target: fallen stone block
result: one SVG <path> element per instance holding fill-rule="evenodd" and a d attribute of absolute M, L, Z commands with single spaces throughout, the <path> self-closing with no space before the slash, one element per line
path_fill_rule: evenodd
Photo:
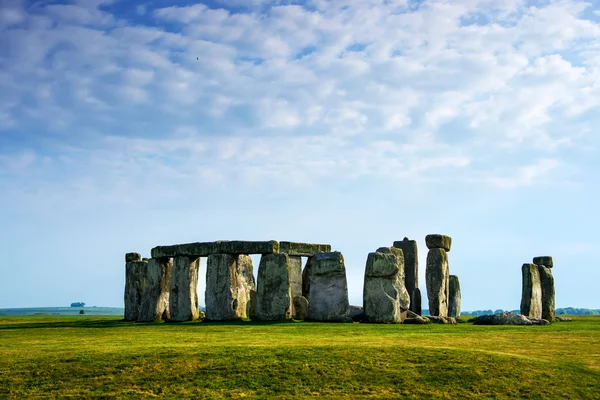
<path fill-rule="evenodd" d="M 426 324 L 430 323 L 430 322 L 429 318 L 425 317 L 417 316 L 415 317 L 407 318 L 402 322 L 405 324 Z"/>
<path fill-rule="evenodd" d="M 532 324 L 537 325 L 546 325 L 550 324 L 550 321 L 546 320 L 547 319 L 531 318 L 527 318 Z"/>
<path fill-rule="evenodd" d="M 426 246 L 430 249 L 436 249 L 438 248 L 443 249 L 447 252 L 449 252 L 451 248 L 452 241 L 451 237 L 445 235 L 439 234 L 431 234 L 426 236 Z"/>
<path fill-rule="evenodd" d="M 479 316 L 474 319 L 473 322 L 474 325 L 532 325 L 532 322 L 528 320 L 528 318 L 522 315 L 510 312 L 505 312 L 497 314 L 488 314 Z"/>
<path fill-rule="evenodd" d="M 316 244 L 295 242 L 281 241 L 279 244 L 281 253 L 285 253 L 291 256 L 298 256 L 309 257 L 313 256 L 317 252 L 331 252 L 331 245 L 327 244 Z"/>

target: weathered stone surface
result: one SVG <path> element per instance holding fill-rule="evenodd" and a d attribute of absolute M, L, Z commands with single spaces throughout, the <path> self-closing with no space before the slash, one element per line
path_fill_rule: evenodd
<path fill-rule="evenodd" d="M 302 296 L 306 297 L 308 300 L 310 289 L 310 287 L 312 279 L 312 269 L 313 257 L 309 257 L 308 256 L 307 261 L 302 273 Z"/>
<path fill-rule="evenodd" d="M 545 319 L 531 318 L 527 318 L 532 324 L 537 325 L 547 325 L 551 322 Z"/>
<path fill-rule="evenodd" d="M 124 319 L 128 321 L 136 321 L 138 318 L 144 290 L 146 285 L 147 275 L 147 269 L 148 263 L 143 261 L 131 261 L 126 263 L 126 273 L 124 299 Z"/>
<path fill-rule="evenodd" d="M 533 258 L 533 264 L 540 265 L 550 268 L 553 268 L 553 260 L 551 256 L 539 256 Z"/>
<path fill-rule="evenodd" d="M 313 256 L 317 252 L 331 252 L 331 245 L 327 244 L 316 244 L 296 242 L 281 241 L 279 244 L 281 253 L 285 253 L 291 256 L 299 256 L 308 257 Z"/>
<path fill-rule="evenodd" d="M 308 301 L 305 297 L 301 296 L 297 296 L 293 298 L 294 316 L 294 318 L 298 320 L 303 320 L 307 318 L 308 316 Z"/>
<path fill-rule="evenodd" d="M 125 260 L 126 262 L 141 261 L 142 258 L 140 254 L 135 252 L 129 252 L 131 253 L 126 253 L 125 258 Z"/>
<path fill-rule="evenodd" d="M 393 243 L 393 247 L 401 249 L 403 251 L 404 261 L 404 274 L 405 286 L 408 292 L 411 296 L 411 305 L 413 302 L 412 294 L 415 288 L 418 288 L 418 253 L 417 242 L 414 240 L 410 240 L 406 237 L 401 241 L 396 241 Z"/>
<path fill-rule="evenodd" d="M 522 269 L 522 296 L 520 308 L 521 314 L 527 317 L 538 318 L 542 318 L 542 291 L 540 279 L 539 268 L 536 264 L 523 264 Z"/>
<path fill-rule="evenodd" d="M 184 256 L 177 256 L 173 258 L 173 262 L 170 291 L 169 302 L 170 321 L 176 322 L 196 320 L 199 316 L 198 300 L 197 285 L 198 287 L 199 258 Z"/>
<path fill-rule="evenodd" d="M 197 242 L 184 244 L 180 244 L 176 245 L 174 250 L 176 255 L 186 256 L 193 257 L 206 257 L 212 254 L 218 253 L 220 249 L 219 247 L 222 241 L 217 241 L 215 242 Z"/>
<path fill-rule="evenodd" d="M 444 317 L 429 315 L 426 317 L 433 323 L 444 324 L 448 324 L 448 318 Z"/>
<path fill-rule="evenodd" d="M 169 302 L 172 267 L 172 263 L 170 259 L 155 259 L 151 258 L 148 262 L 147 269 L 147 277 L 146 286 L 142 298 L 138 321 L 143 322 L 151 322 L 158 321 L 162 319 L 169 319 L 170 315 L 169 308 Z"/>
<path fill-rule="evenodd" d="M 253 320 L 256 319 L 257 296 L 257 291 L 255 290 L 251 290 L 250 292 L 250 296 L 246 309 L 247 309 L 246 313 L 247 317 Z"/>
<path fill-rule="evenodd" d="M 552 270 L 548 267 L 540 265 L 538 266 L 540 281 L 541 288 L 542 308 L 542 318 L 551 322 L 555 320 L 555 293 L 554 280 Z"/>
<path fill-rule="evenodd" d="M 309 319 L 316 321 L 345 321 L 349 312 L 349 306 L 346 273 L 343 255 L 339 252 L 321 252 L 314 255 L 312 269 L 312 278 L 308 301 L 309 301 Z"/>
<path fill-rule="evenodd" d="M 448 259 L 446 250 L 439 248 L 431 248 L 428 253 L 426 263 L 426 283 L 429 306 L 429 311 L 432 316 L 439 316 L 444 317 L 448 316 L 448 304 L 449 274 Z"/>
<path fill-rule="evenodd" d="M 407 318 L 402 322 L 405 324 L 425 324 L 430 323 L 430 322 L 429 318 L 425 317 L 417 316 L 415 317 Z"/>
<path fill-rule="evenodd" d="M 151 249 L 151 258 L 159 259 L 160 258 L 171 258 L 175 256 L 176 254 L 176 250 L 177 246 L 176 245 L 173 245 L 169 246 L 157 246 Z"/>
<path fill-rule="evenodd" d="M 247 317 L 247 306 L 250 301 L 250 292 L 255 289 L 252 260 L 250 256 L 246 255 L 216 254 L 208 255 L 207 264 L 205 300 L 206 302 L 206 316 L 207 320 L 220 321 L 233 320 Z"/>
<path fill-rule="evenodd" d="M 510 312 L 502 312 L 504 313 L 482 315 L 475 318 L 472 324 L 479 325 L 532 325 L 532 322 L 528 320 L 525 316 L 518 314 Z"/>
<path fill-rule="evenodd" d="M 363 304 L 365 315 L 365 321 L 375 323 L 401 323 L 404 319 L 410 303 L 410 297 L 404 285 L 404 271 L 402 250 L 395 248 L 381 248 L 376 252 L 370 253 L 367 258 L 363 294 Z"/>
<path fill-rule="evenodd" d="M 354 321 L 356 322 L 361 321 L 364 319 L 364 311 L 363 307 L 350 305 L 349 308 L 349 312 L 348 316 Z"/>
<path fill-rule="evenodd" d="M 287 254 L 281 253 L 262 254 L 258 272 L 257 287 L 257 297 L 256 318 L 260 320 L 284 320 L 292 318 L 293 300 L 291 296 L 290 279 L 290 258 Z"/>
<path fill-rule="evenodd" d="M 435 249 L 439 248 L 449 252 L 451 248 L 452 241 L 451 237 L 445 235 L 437 234 L 431 234 L 426 236 L 426 246 L 430 249 Z"/>
<path fill-rule="evenodd" d="M 448 317 L 458 318 L 460 317 L 461 307 L 461 293 L 459 280 L 456 275 L 449 275 L 449 287 L 448 294 L 449 292 L 448 307 Z"/>
<path fill-rule="evenodd" d="M 218 249 L 218 253 L 241 254 L 262 254 L 279 253 L 280 246 L 278 242 L 274 240 L 268 241 L 223 241 L 219 242 Z"/>
<path fill-rule="evenodd" d="M 179 255 L 193 257 L 206 257 L 211 254 L 221 253 L 232 254 L 260 254 L 275 253 L 279 252 L 279 242 L 272 240 L 270 241 L 226 241 L 204 242 L 198 242 L 166 246 L 157 246 L 150 251 L 153 258 L 171 258 Z"/>
<path fill-rule="evenodd" d="M 289 269 L 290 291 L 290 295 L 292 299 L 299 296 L 303 296 L 302 283 L 302 260 L 301 256 L 293 256 L 289 255 Z M 295 305 L 293 305 L 292 315 L 296 315 Z"/>
<path fill-rule="evenodd" d="M 555 318 L 556 321 L 563 322 L 572 322 L 572 319 L 568 317 L 565 317 L 559 316 Z"/>
<path fill-rule="evenodd" d="M 416 314 L 419 315 L 423 314 L 422 313 L 422 303 L 421 292 L 419 288 L 415 288 L 412 293 L 411 297 L 410 310 Z"/>

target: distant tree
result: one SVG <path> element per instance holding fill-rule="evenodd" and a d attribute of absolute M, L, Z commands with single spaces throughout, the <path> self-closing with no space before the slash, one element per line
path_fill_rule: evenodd
<path fill-rule="evenodd" d="M 85 310 L 83 309 L 82 308 L 79 312 L 80 315 L 84 315 L 85 314 Z"/>

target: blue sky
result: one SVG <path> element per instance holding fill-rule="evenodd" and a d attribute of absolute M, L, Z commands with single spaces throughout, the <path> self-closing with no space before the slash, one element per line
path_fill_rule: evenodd
<path fill-rule="evenodd" d="M 598 225 L 600 66 L 600 3 L 587 0 L 421 0 L 317 0 L 311 1 L 217 0 L 201 3 L 154 1 L 147 2 L 88 0 L 65 2 L 3 0 L 0 4 L 0 248 L 1 255 L 0 307 L 57 306 L 80 300 L 97 306 L 123 306 L 124 252 L 137 251 L 148 257 L 153 245 L 232 239 L 305 241 L 330 244 L 345 255 L 351 303 L 361 305 L 363 276 L 367 253 L 407 236 L 419 240 L 420 286 L 425 291 L 425 234 L 444 233 L 454 237 L 449 269 L 461 280 L 464 310 L 490 308 L 516 309 L 520 303 L 521 265 L 539 254 L 554 256 L 557 306 L 600 307 L 596 283 L 600 281 Z M 200 297 L 203 304 L 205 263 L 201 265 Z"/>

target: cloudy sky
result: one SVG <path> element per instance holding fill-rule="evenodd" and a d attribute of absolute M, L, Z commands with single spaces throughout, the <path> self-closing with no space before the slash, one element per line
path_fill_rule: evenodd
<path fill-rule="evenodd" d="M 147 256 L 154 245 L 225 239 L 305 241 L 330 244 L 345 255 L 352 304 L 362 304 L 362 282 L 367 253 L 407 236 L 419 240 L 420 286 L 425 291 L 425 234 L 439 232 L 453 237 L 449 269 L 461 279 L 464 310 L 491 308 L 517 309 L 520 303 L 521 265 L 537 255 L 554 255 L 557 307 L 600 307 L 597 287 L 600 280 L 598 217 L 600 170 L 600 4 L 594 0 L 216 0 L 203 2 L 79 0 L 70 2 L 1 0 L 0 11 L 0 307 L 61 306 L 76 300 L 99 306 L 123 306 L 124 252 L 137 251 Z M 204 305 L 204 263 L 201 270 L 200 299 Z"/>

